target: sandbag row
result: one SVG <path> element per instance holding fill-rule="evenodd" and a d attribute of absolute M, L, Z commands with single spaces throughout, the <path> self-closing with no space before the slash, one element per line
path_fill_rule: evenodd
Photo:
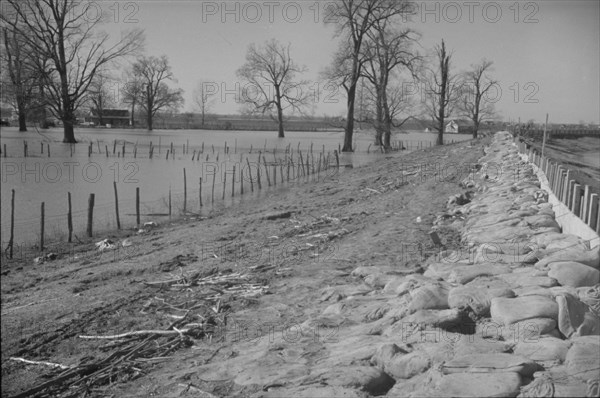
<path fill-rule="evenodd" d="M 520 158 L 509 133 L 497 133 L 480 162 L 481 167 L 477 175 L 461 183 L 470 192 L 460 195 L 464 200 L 449 199 L 447 213 L 437 218 L 437 225 L 451 225 L 460 231 L 464 250 L 444 251 L 426 261 L 424 274 L 400 276 L 392 270 L 375 267 L 359 267 L 352 274 L 387 298 L 375 304 L 351 306 L 357 321 L 370 322 L 372 335 L 388 339 L 371 358 L 370 362 L 395 380 L 394 386 L 386 394 L 391 396 L 598 396 L 600 360 L 600 253 L 579 237 L 562 233 L 547 198 L 530 166 Z M 340 313 L 339 303 L 328 308 L 327 313 Z"/>

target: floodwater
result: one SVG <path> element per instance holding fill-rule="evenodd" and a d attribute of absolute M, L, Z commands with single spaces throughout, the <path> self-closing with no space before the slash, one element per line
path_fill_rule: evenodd
<path fill-rule="evenodd" d="M 169 190 L 171 195 L 173 217 L 179 215 L 183 209 L 184 195 L 183 169 L 186 169 L 187 194 L 186 211 L 202 215 L 216 207 L 230 206 L 238 200 L 255 200 L 275 189 L 285 189 L 286 184 L 281 183 L 282 171 L 287 182 L 288 155 L 284 151 L 289 147 L 293 155 L 290 173 L 290 183 L 307 183 L 308 177 L 295 177 L 298 169 L 299 149 L 306 164 L 306 155 L 312 150 L 311 160 L 317 169 L 320 156 L 322 166 L 328 153 L 330 165 L 336 165 L 333 153 L 343 141 L 343 132 L 287 132 L 285 139 L 278 139 L 274 131 L 262 132 L 194 130 L 157 130 L 153 131 L 86 128 L 76 129 L 77 145 L 62 144 L 62 132 L 60 128 L 19 133 L 14 126 L 0 129 L 1 165 L 1 239 L 3 250 L 10 237 L 11 189 L 15 191 L 15 243 L 36 243 L 40 235 L 41 202 L 45 207 L 45 242 L 66 241 L 68 204 L 67 195 L 71 193 L 74 234 L 80 237 L 85 236 L 88 202 L 91 193 L 95 194 L 93 217 L 94 236 L 101 238 L 101 232 L 116 228 L 115 195 L 112 182 L 116 182 L 119 202 L 119 211 L 122 228 L 136 227 L 135 206 L 136 188 L 140 189 L 140 204 L 141 222 L 152 221 L 160 223 L 168 219 Z M 372 134 L 360 131 L 355 133 L 354 154 L 340 154 L 341 169 L 333 168 L 320 172 L 318 179 L 335 179 L 336 173 L 346 170 L 346 166 L 359 167 L 384 155 L 375 151 Z M 433 145 L 436 135 L 431 133 L 413 132 L 394 135 L 393 141 L 401 141 L 410 150 Z M 258 150 L 264 155 L 261 165 L 262 191 L 257 190 L 257 170 Z M 269 180 L 277 173 L 277 186 L 268 187 L 267 178 L 264 168 L 264 159 L 269 163 Z M 468 140 L 470 135 L 446 135 L 446 142 Z M 231 196 L 233 167 L 237 170 L 234 189 L 235 199 Z M 240 169 L 243 170 L 245 195 L 241 195 Z M 24 141 L 28 141 L 28 157 L 24 157 Z M 200 178 L 202 178 L 202 208 L 200 204 Z M 153 157 L 149 158 L 150 142 L 154 148 Z M 138 150 L 135 159 L 133 152 L 135 145 Z M 125 142 L 125 157 L 121 154 Z M 172 142 L 175 157 L 170 152 Z M 88 154 L 90 142 L 93 153 Z M 318 180 L 315 174 L 309 181 Z M 250 193 L 252 179 L 254 193 Z M 191 158 L 203 149 L 203 153 Z M 225 155 L 225 144 L 229 151 Z"/>

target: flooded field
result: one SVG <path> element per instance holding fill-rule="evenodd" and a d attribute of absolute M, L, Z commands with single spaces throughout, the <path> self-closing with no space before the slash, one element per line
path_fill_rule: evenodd
<path fill-rule="evenodd" d="M 2 237 L 3 247 L 9 238 L 11 189 L 15 189 L 15 242 L 34 242 L 39 240 L 41 203 L 45 203 L 45 232 L 47 242 L 66 240 L 68 203 L 67 196 L 71 192 L 74 230 L 75 235 L 83 236 L 85 232 L 89 194 L 95 193 L 94 218 L 94 231 L 116 229 L 115 204 L 113 182 L 117 185 L 121 223 L 123 227 L 130 228 L 136 225 L 135 206 L 136 188 L 140 188 L 142 222 L 150 220 L 160 222 L 168 216 L 169 191 L 171 191 L 172 215 L 179 215 L 183 209 L 184 191 L 183 169 L 186 169 L 187 194 L 186 211 L 200 215 L 207 213 L 215 206 L 229 206 L 240 200 L 251 200 L 284 187 L 287 183 L 288 148 L 292 157 L 290 184 L 317 180 L 315 173 L 309 179 L 302 176 L 298 163 L 300 150 L 306 163 L 306 154 L 312 152 L 310 160 L 317 170 L 320 156 L 323 170 L 328 153 L 330 166 L 335 164 L 333 152 L 343 140 L 343 132 L 289 132 L 285 139 L 278 139 L 275 132 L 261 132 L 193 130 L 158 130 L 154 131 L 107 129 L 78 129 L 76 133 L 79 143 L 73 146 L 62 143 L 62 129 L 19 133 L 16 128 L 3 128 L 0 132 L 2 179 Z M 340 154 L 341 173 L 348 167 L 358 167 L 382 156 L 372 144 L 373 136 L 366 132 L 356 132 L 355 137 L 355 152 L 351 154 Z M 435 133 L 396 134 L 392 140 L 402 142 L 408 151 L 433 145 Z M 263 185 L 267 186 L 264 165 L 265 159 L 271 168 L 278 164 L 275 171 L 271 169 L 271 180 L 277 172 L 278 185 L 250 194 L 250 178 L 256 186 L 257 163 L 259 150 L 263 155 L 260 168 Z M 335 178 L 338 168 L 319 172 L 318 179 Z M 447 142 L 470 139 L 469 135 L 455 135 L 446 136 Z M 244 175 L 245 195 L 241 196 L 240 169 Z M 234 166 L 236 171 L 233 197 L 231 184 Z M 24 157 L 23 141 L 27 141 L 28 157 Z M 202 208 L 200 204 L 200 178 L 202 178 Z M 152 160 L 149 156 L 151 144 L 154 148 Z M 281 183 L 282 172 L 286 174 L 285 184 Z M 121 154 L 125 145 L 125 156 Z M 173 144 L 174 155 L 170 153 Z M 137 150 L 134 158 L 134 146 Z"/>

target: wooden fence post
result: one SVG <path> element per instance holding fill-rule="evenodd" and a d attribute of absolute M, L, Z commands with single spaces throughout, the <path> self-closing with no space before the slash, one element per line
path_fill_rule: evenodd
<path fill-rule="evenodd" d="M 226 170 L 223 170 L 223 179 L 222 196 L 222 200 L 226 199 L 225 198 L 226 186 L 226 178 L 227 174 Z"/>
<path fill-rule="evenodd" d="M 72 241 L 73 226 L 72 221 L 72 209 L 71 194 L 72 193 L 68 192 L 68 215 L 67 219 L 68 225 L 68 243 L 71 243 Z"/>
<path fill-rule="evenodd" d="M 187 187 L 186 170 L 187 169 L 183 168 L 183 174 L 184 192 L 183 213 L 185 214 L 187 209 Z"/>
<path fill-rule="evenodd" d="M 581 208 L 580 217 L 583 221 L 583 222 L 587 224 L 588 222 L 588 215 L 589 201 L 590 189 L 589 185 L 585 185 L 584 189 L 583 198 L 583 204 Z"/>
<path fill-rule="evenodd" d="M 257 163 L 257 181 L 258 189 L 261 190 L 262 188 L 261 184 L 261 180 L 260 161 L 260 154 L 261 152 L 259 150 L 259 155 Z"/>
<path fill-rule="evenodd" d="M 87 225 L 87 233 L 88 237 L 92 237 L 93 235 L 93 211 L 95 199 L 95 194 L 91 193 L 89 197 L 88 204 Z"/>
<path fill-rule="evenodd" d="M 199 180 L 199 207 L 201 208 L 203 206 L 202 199 L 202 177 L 200 177 Z"/>
<path fill-rule="evenodd" d="M 254 190 L 253 185 L 253 181 L 251 172 L 251 168 L 248 157 L 247 159 L 246 157 L 248 168 L 248 172 L 250 181 L 251 191 L 253 194 Z"/>
<path fill-rule="evenodd" d="M 11 223 L 10 230 L 9 251 L 9 258 L 12 259 L 13 257 L 14 235 L 14 221 L 15 199 L 15 190 L 11 188 Z M 4 154 L 6 155 L 6 148 Z"/>
<path fill-rule="evenodd" d="M 117 188 L 117 182 L 115 181 L 113 181 L 114 194 L 115 200 L 115 207 L 116 215 L 117 229 L 120 230 L 121 228 L 119 213 L 118 195 Z"/>
<path fill-rule="evenodd" d="M 573 190 L 572 201 L 571 207 L 573 212 L 576 216 L 581 218 L 580 215 L 582 192 L 581 185 L 579 184 L 574 184 Z"/>
<path fill-rule="evenodd" d="M 588 221 L 587 225 L 593 230 L 595 230 L 599 227 L 597 219 L 599 215 L 599 199 L 598 194 L 594 193 L 590 195 L 590 204 L 588 216 Z"/>
<path fill-rule="evenodd" d="M 263 161 L 265 168 L 265 172 L 269 188 L 271 186 L 270 175 L 269 176 L 268 166 L 266 161 L 266 157 L 263 157 Z"/>
<path fill-rule="evenodd" d="M 45 204 L 43 201 L 41 204 L 41 209 L 40 230 L 40 239 L 39 250 L 42 251 L 44 250 L 44 244 L 45 224 Z"/>
<path fill-rule="evenodd" d="M 231 195 L 232 199 L 234 197 L 235 187 L 236 168 L 236 167 L 234 164 L 233 168 L 232 177 L 232 182 L 231 189 L 232 187 Z"/>
<path fill-rule="evenodd" d="M 140 225 L 140 188 L 138 187 L 136 187 L 136 222 L 138 229 Z"/>
<path fill-rule="evenodd" d="M 214 204 L 214 194 L 215 188 L 216 174 L 216 170 L 213 170 L 212 188 L 211 199 L 211 204 Z"/>

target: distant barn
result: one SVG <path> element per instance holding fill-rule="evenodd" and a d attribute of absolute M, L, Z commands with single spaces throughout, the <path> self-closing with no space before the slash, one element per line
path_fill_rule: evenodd
<path fill-rule="evenodd" d="M 125 109 L 104 109 L 102 112 L 102 117 L 99 116 L 96 110 L 92 110 L 89 117 L 85 120 L 93 123 L 94 125 L 98 126 L 100 125 L 109 127 L 128 127 L 130 124 L 130 117 L 129 110 Z"/>

